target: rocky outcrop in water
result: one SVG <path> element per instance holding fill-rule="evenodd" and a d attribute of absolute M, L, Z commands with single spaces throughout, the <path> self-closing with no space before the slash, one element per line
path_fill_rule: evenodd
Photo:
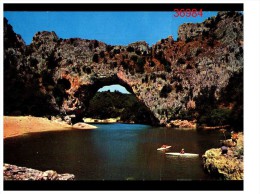
<path fill-rule="evenodd" d="M 224 180 L 243 180 L 244 174 L 243 150 L 244 147 L 243 142 L 243 133 L 239 133 L 238 135 L 238 139 L 236 145 L 228 148 L 228 150 L 227 154 L 221 154 L 221 149 L 219 148 L 214 148 L 206 151 L 204 155 L 203 156 L 204 169 L 209 173 L 214 176 Z"/>
<path fill-rule="evenodd" d="M 161 40 L 151 47 L 145 42 L 132 43 L 127 46 L 111 45 L 95 40 L 84 40 L 79 38 L 63 39 L 59 38 L 55 32 L 38 32 L 30 45 L 25 45 L 21 37 L 15 33 L 5 18 L 4 23 L 4 115 L 25 114 L 31 114 L 36 116 L 62 114 L 64 117 L 68 115 L 76 115 L 76 118 L 83 118 L 87 109 L 89 101 L 102 86 L 114 84 L 120 84 L 137 97 L 149 110 L 153 124 L 167 124 L 172 120 L 179 117 L 182 113 L 191 109 L 196 109 L 196 100 L 198 96 L 206 95 L 204 91 L 212 91 L 215 99 L 220 99 L 221 91 L 226 88 L 234 75 L 243 75 L 243 15 L 236 12 L 219 12 L 217 16 L 210 18 L 199 24 L 183 24 L 179 29 L 179 39 L 175 42 L 171 36 Z M 190 106 L 193 102 L 194 107 Z"/>
<path fill-rule="evenodd" d="M 171 122 L 165 126 L 170 127 L 177 128 L 188 129 L 196 129 L 196 120 L 192 121 L 184 120 L 171 120 L 173 121 L 169 121 Z"/>
<path fill-rule="evenodd" d="M 3 176 L 5 181 L 8 180 L 74 180 L 75 178 L 76 177 L 72 174 L 67 174 L 69 173 L 63 174 L 59 174 L 55 171 L 52 170 L 42 171 L 37 170 L 29 168 L 24 167 L 20 167 L 18 166 L 5 163 L 4 162 L 3 171 Z"/>

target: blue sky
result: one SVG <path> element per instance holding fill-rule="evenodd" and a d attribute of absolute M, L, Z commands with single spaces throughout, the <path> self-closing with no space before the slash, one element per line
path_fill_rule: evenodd
<path fill-rule="evenodd" d="M 171 35 L 172 35 L 175 41 L 177 38 L 178 27 L 184 23 L 197 23 L 203 21 L 209 17 L 217 15 L 217 12 L 203 11 L 203 17 L 174 17 L 175 12 L 158 12 L 142 11 L 120 12 L 89 12 L 91 11 L 83 12 L 46 12 L 35 12 L 21 11 L 17 12 L 13 11 L 8 11 L 4 13 L 4 17 L 6 17 L 16 33 L 21 35 L 26 44 L 30 44 L 34 35 L 39 31 L 55 31 L 58 37 L 65 39 L 66 38 L 72 38 L 95 39 L 113 45 L 126 45 L 138 41 L 146 41 L 151 46 L 163 38 L 166 38 Z"/>
<path fill-rule="evenodd" d="M 116 84 L 116 85 L 105 86 L 101 88 L 98 90 L 99 92 L 111 90 L 109 91 L 114 92 L 116 90 L 122 92 L 120 93 L 125 93 L 129 94 L 129 93 L 123 86 L 119 85 Z"/>
<path fill-rule="evenodd" d="M 13 12 L 8 11 L 3 14 L 9 21 L 9 22 L 13 27 L 15 32 L 21 35 L 27 44 L 30 44 L 34 35 L 39 31 L 55 31 L 60 38 L 72 38 L 77 37 L 87 39 L 96 39 L 112 45 L 117 44 L 122 45 L 126 45 L 130 43 L 145 40 L 150 46 L 163 38 L 167 38 L 171 34 L 176 41 L 178 28 L 181 24 L 190 22 L 195 23 L 204 21 L 207 18 L 216 15 L 218 12 L 203 12 L 203 17 L 179 17 L 177 18 L 173 17 L 174 12 L 134 12 L 136 11 L 128 12 L 49 12 L 34 12 L 22 11 L 18 12 L 12 11 Z"/>

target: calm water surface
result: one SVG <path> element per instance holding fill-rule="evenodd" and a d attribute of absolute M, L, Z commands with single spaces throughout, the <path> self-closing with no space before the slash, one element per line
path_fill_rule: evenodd
<path fill-rule="evenodd" d="M 27 167 L 43 170 L 51 169 L 61 173 L 70 173 L 75 174 L 77 180 L 177 180 L 181 179 L 202 180 L 213 179 L 203 171 L 201 155 L 208 149 L 219 146 L 219 140 L 223 138 L 223 134 L 216 132 L 198 132 L 194 130 L 179 130 L 166 128 L 152 127 L 147 125 L 131 124 L 95 124 L 99 128 L 92 130 L 78 130 L 51 132 L 36 133 L 13 138 L 4 139 L 4 162 Z M 165 155 L 163 151 L 155 150 L 163 144 L 166 144 L 174 146 L 168 151 L 175 152 L 179 152 L 181 148 L 185 148 L 185 151 L 191 153 L 198 153 L 199 157 L 188 158 L 171 156 Z"/>

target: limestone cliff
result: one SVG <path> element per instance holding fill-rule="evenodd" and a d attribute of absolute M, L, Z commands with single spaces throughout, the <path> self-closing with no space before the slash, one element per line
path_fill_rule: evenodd
<path fill-rule="evenodd" d="M 221 92 L 228 84 L 233 75 L 243 73 L 243 15 L 236 12 L 219 12 L 217 16 L 208 19 L 202 23 L 196 24 L 184 24 L 179 27 L 179 38 L 175 42 L 171 36 L 161 40 L 151 47 L 145 42 L 138 42 L 123 46 L 112 46 L 96 40 L 85 40 L 78 38 L 62 39 L 57 36 L 55 32 L 38 32 L 30 45 L 25 45 L 21 37 L 15 33 L 5 18 L 4 26 L 4 114 L 31 114 L 36 115 L 57 114 L 70 115 L 74 114 L 79 118 L 84 116 L 89 101 L 101 86 L 113 84 L 120 84 L 136 96 L 150 111 L 154 124 L 165 124 L 182 112 L 192 108 L 196 108 L 196 97 L 202 95 L 205 88 L 210 89 L 214 87 L 214 95 L 216 99 L 220 98 Z M 190 104 L 195 105 L 190 108 Z"/>

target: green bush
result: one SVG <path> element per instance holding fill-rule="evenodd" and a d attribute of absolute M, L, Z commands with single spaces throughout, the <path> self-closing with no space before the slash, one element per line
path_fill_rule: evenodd
<path fill-rule="evenodd" d="M 127 49 L 128 52 L 134 52 L 134 48 L 132 46 L 128 46 Z"/>
<path fill-rule="evenodd" d="M 137 62 L 138 58 L 138 56 L 136 55 L 132 55 L 130 59 L 135 62 Z"/>
<path fill-rule="evenodd" d="M 240 131 L 243 130 L 243 72 L 238 72 L 240 73 L 235 74 L 230 78 L 229 83 L 225 89 L 221 91 L 221 96 L 220 101 L 225 104 L 229 104 L 232 103 L 233 105 L 230 118 L 230 123 L 232 127 Z"/>
<path fill-rule="evenodd" d="M 98 54 L 94 54 L 92 60 L 93 62 L 98 63 L 99 61 L 99 59 Z"/>
<path fill-rule="evenodd" d="M 145 58 L 141 57 L 140 56 L 137 60 L 137 68 L 136 72 L 140 73 L 144 73 L 144 67 L 146 60 L 145 62 Z"/>
<path fill-rule="evenodd" d="M 214 109 L 208 112 L 208 114 L 205 114 L 200 117 L 198 121 L 201 124 L 206 124 L 212 126 L 217 126 L 226 125 L 230 123 L 230 120 L 231 110 L 230 110 L 226 108 L 216 108 L 218 109 Z"/>
<path fill-rule="evenodd" d="M 166 86 L 165 84 L 160 92 L 160 97 L 165 98 L 167 98 L 168 94 L 169 93 L 173 90 L 172 89 L 171 85 L 167 84 Z"/>

